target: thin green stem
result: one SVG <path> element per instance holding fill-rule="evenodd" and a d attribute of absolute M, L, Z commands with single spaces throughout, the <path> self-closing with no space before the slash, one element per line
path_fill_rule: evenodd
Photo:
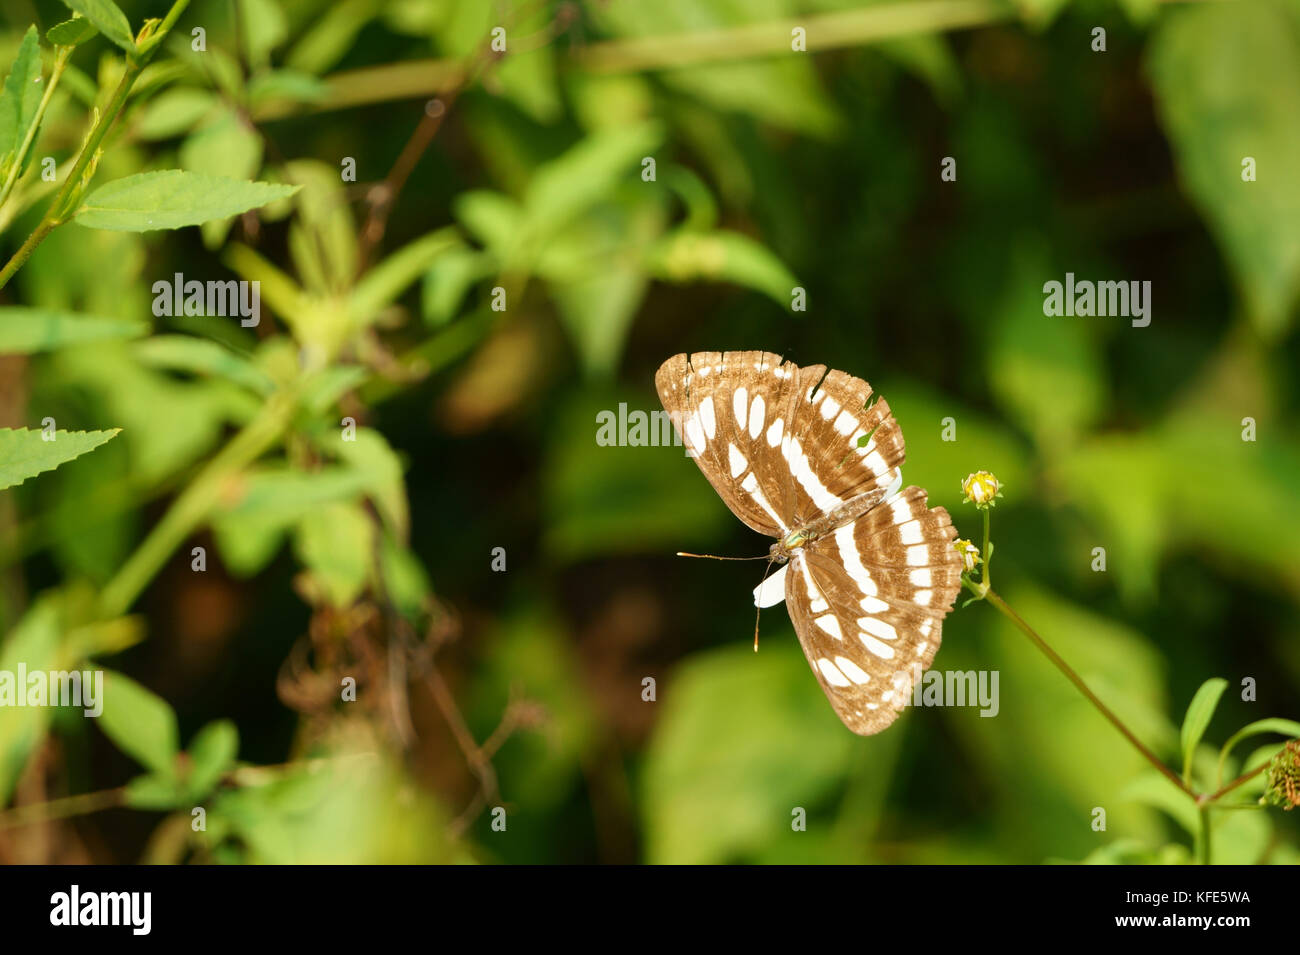
<path fill-rule="evenodd" d="M 990 516 L 991 506 L 985 506 L 983 510 L 984 541 L 982 555 L 983 566 L 981 580 L 986 591 L 991 586 L 990 571 L 991 556 L 992 552 L 990 534 L 991 517 Z"/>
<path fill-rule="evenodd" d="M 58 84 L 74 48 L 70 46 L 59 47 L 49 81 L 35 114 L 3 185 L 0 189 L 0 208 L 8 200 L 29 153 L 46 112 L 53 93 Z"/>
<path fill-rule="evenodd" d="M 1211 865 L 1211 829 L 1209 809 L 1209 805 L 1200 805 L 1199 810 L 1199 830 L 1197 842 L 1197 857 L 1200 864 Z"/>
<path fill-rule="evenodd" d="M 22 806 L 0 813 L 0 830 L 7 828 L 87 814 L 124 805 L 126 787 L 87 793 Z"/>
<path fill-rule="evenodd" d="M 258 458 L 278 441 L 290 424 L 296 405 L 296 395 L 290 391 L 282 391 L 272 396 L 259 415 L 246 425 L 203 469 L 172 504 L 164 516 L 104 588 L 100 597 L 100 610 L 105 617 L 115 617 L 125 613 L 178 546 L 208 517 L 231 478 Z"/>
<path fill-rule="evenodd" d="M 1221 797 L 1266 771 L 1269 765 L 1268 761 L 1255 768 L 1244 773 L 1212 794 L 1200 797 L 1205 803 L 1216 803 Z"/>
<path fill-rule="evenodd" d="M 986 599 L 1018 627 L 1085 697 L 1130 743 L 1146 760 L 1179 789 L 1194 799 L 1199 795 L 1175 773 L 1154 755 L 1132 732 L 1091 690 L 1072 668 L 994 591 L 990 589 L 985 594 Z"/>

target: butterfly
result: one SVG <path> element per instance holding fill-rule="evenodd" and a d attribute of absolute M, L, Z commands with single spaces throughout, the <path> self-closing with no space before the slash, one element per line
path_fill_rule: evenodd
<path fill-rule="evenodd" d="M 942 624 L 961 587 L 962 558 L 952 546 L 957 533 L 944 507 L 928 508 L 925 489 L 901 486 L 905 441 L 886 400 L 875 398 L 868 382 L 822 365 L 800 367 L 766 351 L 680 353 L 664 362 L 656 374 L 657 394 L 692 458 L 732 512 L 753 530 L 773 538 L 769 560 L 782 566 L 754 590 L 755 604 L 764 608 L 784 600 L 806 659 L 838 716 L 855 733 L 868 736 L 888 728 L 908 701 L 922 671 L 930 665 L 940 644 Z"/>

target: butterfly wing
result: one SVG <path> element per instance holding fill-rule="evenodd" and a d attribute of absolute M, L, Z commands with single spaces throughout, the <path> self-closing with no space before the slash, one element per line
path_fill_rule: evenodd
<path fill-rule="evenodd" d="M 656 373 L 656 385 L 661 402 L 677 428 L 688 451 L 730 510 L 752 529 L 772 537 L 781 536 L 793 527 L 791 476 L 782 449 L 788 446 L 788 428 L 803 391 L 801 384 L 810 372 L 820 377 L 825 367 L 802 369 L 774 354 L 758 351 L 681 353 L 666 361 Z"/>
<path fill-rule="evenodd" d="M 932 661 L 940 643 L 942 624 L 960 589 L 961 559 L 951 545 L 957 534 L 945 509 L 928 507 L 924 490 L 911 486 L 849 524 L 803 549 L 791 560 L 786 577 L 786 603 L 798 637 L 812 669 L 837 714 L 851 731 L 868 736 L 887 728 L 910 699 L 915 680 Z"/>
<path fill-rule="evenodd" d="M 835 369 L 825 375 L 801 375 L 801 390 L 794 411 L 794 425 L 785 440 L 784 453 L 791 474 L 789 504 L 796 527 L 827 514 L 854 497 L 874 492 L 882 498 L 901 484 L 901 468 L 905 458 L 905 447 L 901 430 L 885 399 L 872 400 L 873 391 L 868 382 Z"/>

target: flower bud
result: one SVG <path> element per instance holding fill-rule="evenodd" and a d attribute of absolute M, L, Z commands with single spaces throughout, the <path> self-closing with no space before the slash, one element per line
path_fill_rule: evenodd
<path fill-rule="evenodd" d="M 1001 496 L 1000 483 L 994 475 L 987 471 L 978 471 L 969 475 L 962 483 L 962 488 L 965 495 L 963 503 L 973 502 L 981 509 L 991 506 L 995 503 L 994 499 Z"/>
<path fill-rule="evenodd" d="M 959 539 L 953 542 L 954 549 L 958 552 L 962 559 L 964 571 L 968 573 L 972 572 L 977 564 L 982 563 L 979 548 L 970 541 L 965 539 Z"/>

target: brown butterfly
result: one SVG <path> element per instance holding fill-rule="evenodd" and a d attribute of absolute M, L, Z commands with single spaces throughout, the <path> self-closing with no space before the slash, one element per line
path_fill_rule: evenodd
<path fill-rule="evenodd" d="M 909 701 L 913 686 L 938 650 L 943 622 L 961 587 L 962 560 L 952 545 L 957 533 L 945 508 L 928 508 L 924 489 L 903 486 L 904 437 L 885 400 L 874 400 L 868 382 L 822 365 L 799 367 L 769 352 L 682 353 L 666 361 L 655 374 L 658 395 L 696 463 L 733 513 L 754 530 L 776 539 L 769 558 L 783 566 L 754 591 L 760 608 L 785 600 L 803 651 L 837 715 L 855 734 L 870 735 L 887 728 Z"/>

